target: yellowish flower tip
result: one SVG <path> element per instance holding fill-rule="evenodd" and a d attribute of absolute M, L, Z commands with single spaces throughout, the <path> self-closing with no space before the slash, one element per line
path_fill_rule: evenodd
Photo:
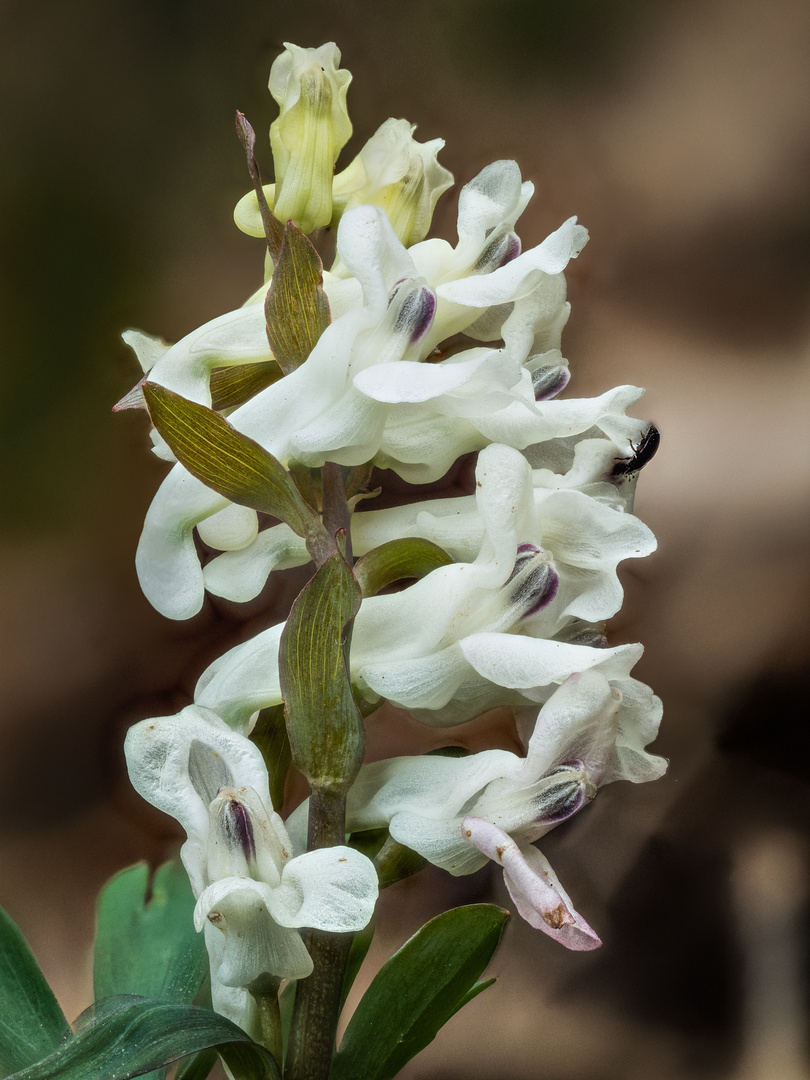
<path fill-rule="evenodd" d="M 437 162 L 437 156 L 445 142 L 440 139 L 421 144 L 412 137 L 415 126 L 402 119 L 389 118 L 368 141 L 351 164 L 335 178 L 333 188 L 333 225 L 346 210 L 359 205 L 376 205 L 384 210 L 402 244 L 408 247 L 423 240 L 428 233 L 437 200 L 453 183 L 453 175 Z"/>
<path fill-rule="evenodd" d="M 301 231 L 308 233 L 329 223 L 332 217 L 332 184 L 335 164 L 352 131 L 346 104 L 346 96 L 351 77 L 347 70 L 339 68 L 340 53 L 336 45 L 330 42 L 316 49 L 305 49 L 289 43 L 285 44 L 285 51 L 272 65 L 268 87 L 280 108 L 280 115 L 270 128 L 270 139 L 275 169 L 274 214 L 282 222 L 292 219 Z"/>

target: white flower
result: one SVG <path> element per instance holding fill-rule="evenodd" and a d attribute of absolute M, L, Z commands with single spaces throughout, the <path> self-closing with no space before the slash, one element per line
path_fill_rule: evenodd
<path fill-rule="evenodd" d="M 537 403 L 532 380 L 540 346 L 555 350 L 567 310 L 562 269 L 584 244 L 587 233 L 572 220 L 536 248 L 522 255 L 511 225 L 530 193 L 513 162 L 498 162 L 463 189 L 459 214 L 459 243 L 455 249 L 441 241 L 426 241 L 405 251 L 381 209 L 364 207 L 349 211 L 341 221 L 337 250 L 354 278 L 334 285 L 338 293 L 358 282 L 365 302 L 332 321 L 305 363 L 229 414 L 230 422 L 283 461 L 293 458 L 315 468 L 328 460 L 353 466 L 373 459 L 417 483 L 439 478 L 459 455 L 499 440 L 521 448 L 542 440 L 586 431 L 626 408 L 641 392 L 629 387 L 619 388 L 597 399 Z M 185 618 L 197 613 L 203 601 L 203 581 L 192 538 L 193 527 L 227 507 L 228 501 L 198 482 L 178 464 L 164 481 L 147 514 L 137 560 L 142 589 L 153 604 L 168 617 Z M 261 357 L 263 313 L 255 304 L 201 329 L 162 355 L 150 371 L 150 379 L 196 400 L 211 400 L 206 377 L 212 366 Z M 446 336 L 481 325 L 486 337 L 504 336 L 504 349 L 474 348 L 431 364 L 422 363 Z M 494 308 L 488 311 L 479 285 L 467 301 L 462 293 L 446 301 L 442 291 L 469 273 L 490 282 Z M 256 535 L 255 517 L 245 512 L 228 519 L 228 548 L 246 547 Z"/>
<path fill-rule="evenodd" d="M 143 720 L 128 732 L 125 749 L 132 784 L 147 801 L 177 819 L 188 834 L 181 853 L 196 899 L 195 926 L 204 930 L 210 958 L 214 1008 L 247 1028 L 253 1021 L 249 988 L 260 989 L 271 980 L 306 977 L 313 968 L 297 928 L 307 926 L 334 932 L 357 931 L 365 926 L 373 913 L 378 888 L 376 872 L 369 860 L 350 848 L 341 846 L 295 855 L 287 830 L 270 803 L 267 771 L 259 749 L 246 738 L 229 729 L 214 712 L 191 705 L 176 716 Z"/>
<path fill-rule="evenodd" d="M 573 907 L 543 855 L 531 845 L 593 798 L 597 787 L 616 779 L 647 780 L 662 775 L 666 763 L 643 749 L 657 732 L 661 703 L 646 689 L 644 714 L 626 704 L 620 692 L 598 671 L 571 675 L 549 699 L 538 714 L 525 759 L 503 750 L 486 751 L 463 758 L 435 756 L 394 758 L 364 766 L 349 794 L 347 826 L 355 832 L 388 826 L 392 837 L 454 875 L 473 873 L 491 859 L 503 866 L 507 887 L 524 919 L 571 949 L 597 948 L 601 941 Z"/>
<path fill-rule="evenodd" d="M 480 452 L 477 472 L 476 521 L 470 512 L 456 520 L 419 514 L 420 534 L 430 536 L 435 522 L 444 540 L 469 528 L 480 537 L 477 559 L 440 568 L 401 592 L 364 599 L 355 622 L 350 657 L 351 674 L 358 691 L 369 700 L 387 699 L 408 709 L 423 722 L 435 725 L 457 724 L 498 704 L 541 702 L 570 674 L 594 667 L 620 683 L 634 684 L 628 673 L 641 654 L 641 646 L 627 645 L 609 649 L 570 642 L 571 625 L 598 623 L 616 613 L 623 599 L 615 568 L 621 559 L 649 554 L 654 548 L 654 537 L 640 521 L 616 507 L 573 490 L 533 488 L 531 469 L 520 452 L 496 444 Z M 197 684 L 196 701 L 217 711 L 227 722 L 245 730 L 254 711 L 281 700 L 276 659 L 282 626 L 275 626 L 226 653 L 209 667 Z"/>
<path fill-rule="evenodd" d="M 524 457 L 537 463 L 521 495 L 522 516 L 521 537 L 525 542 L 535 535 L 530 521 L 562 507 L 573 509 L 573 518 L 581 518 L 577 508 L 588 506 L 588 513 L 615 527 L 618 520 L 605 513 L 606 508 L 631 511 L 636 478 L 617 483 L 609 476 L 617 460 L 629 451 L 631 435 L 637 438 L 641 424 L 621 415 L 603 424 L 626 435 L 617 439 L 579 437 L 551 440 L 525 450 Z M 425 538 L 441 546 L 458 561 L 471 562 L 479 555 L 486 530 L 475 495 L 421 501 L 382 510 L 362 510 L 351 519 L 352 551 L 359 556 L 386 542 L 408 536 Z M 237 546 L 217 537 L 210 528 L 203 539 L 225 553 L 208 562 L 203 571 L 206 590 L 235 602 L 247 602 L 258 595 L 272 571 L 306 564 L 310 558 L 305 542 L 282 523 L 259 533 L 252 542 Z M 616 560 L 649 555 L 655 548 L 654 538 L 646 526 L 628 513 L 621 526 L 623 548 L 614 552 Z M 525 465 L 507 454 L 505 467 L 525 473 Z M 578 497 L 560 497 L 548 502 L 554 492 L 578 492 Z M 571 538 L 575 547 L 587 542 L 583 532 Z M 581 496 L 598 501 L 599 507 L 584 503 Z M 615 592 L 619 586 L 614 576 L 609 587 Z M 597 561 L 603 562 L 607 555 L 603 548 Z M 219 515 L 208 520 L 208 526 L 217 522 Z M 533 501 L 533 510 L 526 504 Z"/>

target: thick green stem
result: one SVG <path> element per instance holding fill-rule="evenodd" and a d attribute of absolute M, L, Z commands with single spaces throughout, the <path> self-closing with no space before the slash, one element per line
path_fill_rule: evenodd
<path fill-rule="evenodd" d="M 285 1076 L 290 1080 L 328 1080 L 335 1043 L 344 974 L 352 939 L 352 934 L 337 934 L 309 929 L 303 937 L 314 964 L 313 973 L 297 985 Z M 345 843 L 345 793 L 337 790 L 313 790 L 310 800 L 308 850 L 339 845 Z"/>

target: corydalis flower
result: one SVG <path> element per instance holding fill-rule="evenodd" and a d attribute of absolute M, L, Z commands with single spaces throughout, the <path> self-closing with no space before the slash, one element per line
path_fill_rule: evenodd
<path fill-rule="evenodd" d="M 543 855 L 531 845 L 594 798 L 598 787 L 616 779 L 647 780 L 662 775 L 666 762 L 643 749 L 656 734 L 661 704 L 648 692 L 647 715 L 643 719 L 636 709 L 626 707 L 621 693 L 598 671 L 574 674 L 557 689 L 538 714 L 525 758 L 496 749 L 461 758 L 434 756 L 389 759 L 364 766 L 348 798 L 348 828 L 359 831 L 387 826 L 393 838 L 454 875 L 473 873 L 490 859 L 503 866 L 506 885 L 522 917 L 570 949 L 585 950 L 599 946 L 599 938 L 575 909 Z"/>
<path fill-rule="evenodd" d="M 522 454 L 509 447 L 493 445 L 480 452 L 477 470 L 476 506 L 482 535 L 477 559 L 439 568 L 400 593 L 365 598 L 355 619 L 350 658 L 351 675 L 359 693 L 371 702 L 384 698 L 408 709 L 423 722 L 441 726 L 462 722 L 496 705 L 545 701 L 556 685 L 575 672 L 594 667 L 631 688 L 630 670 L 641 654 L 641 646 L 627 645 L 609 649 L 568 642 L 565 631 L 574 619 L 593 624 L 614 614 L 623 599 L 615 568 L 621 559 L 647 554 L 654 549 L 654 536 L 637 518 L 573 490 L 534 490 L 531 469 Z M 276 660 L 282 626 L 276 626 L 233 649 L 211 665 L 197 684 L 196 701 L 216 710 L 229 724 L 245 729 L 254 711 L 282 700 Z"/>
<path fill-rule="evenodd" d="M 373 204 L 384 210 L 400 242 L 407 248 L 424 239 L 427 234 L 438 197 L 452 185 L 453 176 L 437 162 L 437 156 L 445 142 L 440 139 L 421 144 L 413 138 L 414 126 L 405 121 L 391 118 L 385 121 L 347 168 L 335 176 L 332 185 L 332 226 L 336 228 L 344 212 L 356 206 Z M 256 194 L 250 191 L 238 203 L 234 213 L 237 226 L 249 235 L 264 238 L 264 230 Z M 264 192 L 269 204 L 273 204 L 276 185 L 264 185 Z"/>
<path fill-rule="evenodd" d="M 459 455 L 498 440 L 518 447 L 596 427 L 623 411 L 641 392 L 625 386 L 594 399 L 537 402 L 527 361 L 535 359 L 534 348 L 557 343 L 565 306 L 562 270 L 585 242 L 586 232 L 571 219 L 536 249 L 518 255 L 509 230 L 526 199 L 515 163 L 502 161 L 488 168 L 461 193 L 458 247 L 427 241 L 405 252 L 380 209 L 360 207 L 343 216 L 338 239 L 338 253 L 355 276 L 339 285 L 359 284 L 364 302 L 332 321 L 304 364 L 235 410 L 228 419 L 285 464 L 291 457 L 314 468 L 329 460 L 350 466 L 374 460 L 416 483 L 439 478 Z M 192 540 L 192 528 L 228 507 L 228 502 L 175 466 L 156 495 L 145 522 L 137 562 L 142 589 L 159 610 L 173 618 L 191 617 L 202 605 L 204 583 Z M 208 370 L 255 351 L 264 328 L 263 313 L 253 305 L 167 350 L 149 372 L 149 378 L 192 399 L 210 401 Z M 504 335 L 504 348 L 474 348 L 429 364 L 423 362 L 446 336 L 479 325 L 485 312 L 487 336 Z M 251 511 L 228 512 L 226 546 L 235 549 L 253 542 L 257 519 Z M 477 283 L 468 299 L 464 290 L 442 297 L 466 273 Z M 224 347 L 244 323 L 251 343 L 242 349 Z M 495 310 L 487 311 L 482 281 L 489 280 Z M 495 243 L 490 236 L 493 231 L 504 235 Z"/>
<path fill-rule="evenodd" d="M 586 577 L 592 581 L 587 593 L 601 592 L 600 604 L 586 607 L 578 602 L 574 617 L 599 623 L 617 612 L 623 595 L 614 568 L 624 558 L 648 556 L 655 548 L 655 539 L 647 527 L 629 513 L 621 518 L 616 512 L 631 511 L 634 483 L 615 484 L 609 474 L 630 440 L 580 437 L 551 441 L 527 449 L 522 456 L 489 448 L 482 451 L 482 460 L 488 463 L 476 495 L 426 500 L 381 510 L 362 510 L 351 518 L 352 551 L 358 556 L 399 537 L 420 537 L 435 542 L 459 562 L 472 562 L 479 556 L 488 526 L 499 530 L 499 512 L 489 514 L 489 526 L 478 505 L 494 488 L 516 493 L 508 518 L 518 517 L 517 532 L 524 543 L 538 538 L 578 576 L 581 590 Z M 220 541 L 223 552 L 204 567 L 205 588 L 214 594 L 241 603 L 257 597 L 273 570 L 306 564 L 310 558 L 304 542 L 283 523 L 260 532 L 252 542 L 233 550 L 226 550 L 227 544 Z M 640 422 L 617 416 L 615 425 L 618 430 L 641 429 Z M 217 520 L 210 518 L 204 529 L 204 539 L 214 547 L 220 546 L 210 526 Z M 528 472 L 525 458 L 534 459 L 543 466 Z M 594 531 L 600 540 L 594 546 Z"/>
<path fill-rule="evenodd" d="M 198 930 L 204 929 L 211 965 L 214 1008 L 249 1030 L 255 1018 L 248 989 L 258 989 L 282 978 L 304 978 L 312 971 L 312 963 L 297 928 L 307 926 L 334 932 L 356 931 L 368 924 L 377 896 L 377 875 L 369 860 L 343 845 L 296 855 L 287 830 L 270 802 L 267 771 L 259 749 L 247 739 L 229 729 L 214 712 L 191 705 L 176 716 L 144 720 L 130 729 L 124 746 L 132 785 L 148 802 L 177 819 L 188 834 L 181 853 L 197 902 L 194 920 Z"/>

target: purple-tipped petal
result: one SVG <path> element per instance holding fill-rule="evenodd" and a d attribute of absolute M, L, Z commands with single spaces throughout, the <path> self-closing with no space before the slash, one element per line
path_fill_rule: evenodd
<path fill-rule="evenodd" d="M 558 395 L 568 384 L 570 380 L 570 371 L 566 365 L 552 365 L 538 368 L 531 373 L 534 396 L 536 401 L 543 401 L 551 399 Z"/>
<path fill-rule="evenodd" d="M 512 231 L 504 233 L 500 231 L 489 239 L 476 260 L 471 270 L 472 274 L 476 275 L 489 273 L 503 266 L 517 257 L 521 250 L 521 243 L 519 237 Z"/>
<path fill-rule="evenodd" d="M 537 613 L 549 604 L 556 596 L 559 586 L 559 576 L 556 570 L 548 561 L 549 557 L 541 548 L 529 543 L 519 545 L 515 564 L 507 584 L 511 586 L 509 594 L 510 603 L 521 609 L 519 618 L 526 618 Z"/>
<path fill-rule="evenodd" d="M 407 334 L 411 344 L 420 341 L 431 327 L 436 311 L 436 296 L 428 287 L 421 287 L 411 291 L 406 297 L 397 315 L 394 327 L 396 333 Z"/>

